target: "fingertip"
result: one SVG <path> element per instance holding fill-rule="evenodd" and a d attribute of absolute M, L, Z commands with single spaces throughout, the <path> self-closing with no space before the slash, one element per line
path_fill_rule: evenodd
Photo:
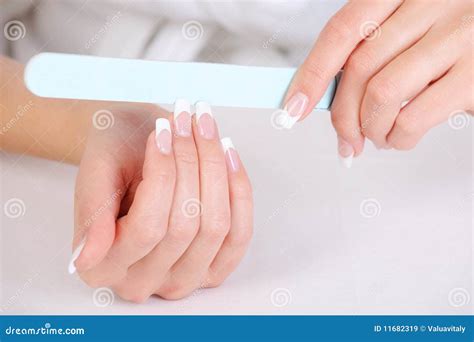
<path fill-rule="evenodd" d="M 283 127 L 286 129 L 290 129 L 305 115 L 308 110 L 309 100 L 308 96 L 302 92 L 299 91 L 290 96 L 290 98 L 286 102 L 283 109 L 284 113 L 284 118 Z"/>
<path fill-rule="evenodd" d="M 86 238 L 84 237 L 74 250 L 71 256 L 68 266 L 68 270 L 69 274 L 74 274 L 76 271 L 76 266 L 75 264 L 77 260 L 81 254 L 84 247 L 85 246 Z"/>
<path fill-rule="evenodd" d="M 228 170 L 232 173 L 238 173 L 241 167 L 241 163 L 240 158 L 230 137 L 225 137 L 221 139 L 221 143 L 224 153 L 227 166 Z"/>
<path fill-rule="evenodd" d="M 74 251 L 71 259 L 69 271 L 73 271 L 84 272 L 96 266 L 105 258 L 115 239 L 115 216 L 103 211 L 108 208 L 99 207 L 93 215 L 91 219 L 93 222 L 89 228 L 85 237 Z"/>
<path fill-rule="evenodd" d="M 352 167 L 353 162 L 354 158 L 356 158 L 362 154 L 364 146 L 364 137 L 354 139 L 353 137 L 347 138 L 338 135 L 337 140 L 337 150 L 338 158 L 342 166 L 348 169 Z"/>
<path fill-rule="evenodd" d="M 354 150 L 354 156 L 355 158 L 361 155 L 363 152 L 365 144 L 365 138 L 362 136 L 360 139 L 356 140 L 357 141 L 353 144 Z"/>

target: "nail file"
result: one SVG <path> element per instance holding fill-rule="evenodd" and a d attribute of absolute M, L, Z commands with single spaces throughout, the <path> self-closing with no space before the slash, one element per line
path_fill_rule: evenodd
<path fill-rule="evenodd" d="M 172 104 L 178 98 L 186 98 L 192 102 L 205 101 L 217 106 L 260 108 L 279 108 L 296 69 L 230 65 L 226 64 L 171 62 L 112 58 L 53 53 L 42 53 L 33 57 L 28 63 L 25 70 L 25 84 L 31 92 L 40 97 L 95 100 Z M 315 108 L 319 109 L 329 109 L 336 90 L 337 80 L 333 79 L 326 92 Z"/>

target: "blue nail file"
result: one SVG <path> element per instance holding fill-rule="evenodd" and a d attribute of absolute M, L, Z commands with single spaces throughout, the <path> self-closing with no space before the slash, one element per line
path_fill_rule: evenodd
<path fill-rule="evenodd" d="M 230 65 L 226 64 L 171 62 L 110 58 L 54 53 L 42 53 L 33 57 L 28 63 L 25 70 L 25 84 L 31 92 L 41 97 L 92 100 L 120 101 L 171 104 L 178 98 L 185 98 L 192 102 L 205 101 L 217 106 L 260 108 L 279 108 L 296 69 Z M 337 82 L 335 78 L 330 84 L 326 92 L 315 108 L 319 109 L 329 109 L 336 90 Z"/>

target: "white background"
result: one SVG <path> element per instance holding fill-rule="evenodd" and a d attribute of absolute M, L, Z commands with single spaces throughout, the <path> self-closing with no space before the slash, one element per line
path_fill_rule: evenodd
<path fill-rule="evenodd" d="M 472 306 L 472 121 L 467 128 L 456 130 L 446 124 L 429 133 L 416 149 L 410 152 L 376 151 L 369 142 L 362 157 L 356 159 L 351 170 L 342 169 L 337 162 L 335 136 L 327 113 L 316 113 L 291 132 L 276 130 L 270 123 L 271 111 L 235 110 L 216 109 L 216 115 L 222 134 L 231 136 L 251 176 L 255 195 L 255 234 L 248 254 L 236 272 L 220 288 L 198 291 L 183 301 L 167 301 L 154 297 L 142 305 L 127 303 L 117 297 L 105 308 L 94 304 L 94 291 L 81 282 L 77 275 L 70 276 L 67 272 L 73 226 L 73 190 L 77 167 L 27 157 L 1 153 L 1 206 L 12 198 L 22 199 L 25 209 L 23 217 L 9 218 L 1 211 L 1 269 L 2 309 L 7 314 L 470 314 Z M 366 218 L 360 204 L 370 197 L 379 205 L 375 217 Z"/>

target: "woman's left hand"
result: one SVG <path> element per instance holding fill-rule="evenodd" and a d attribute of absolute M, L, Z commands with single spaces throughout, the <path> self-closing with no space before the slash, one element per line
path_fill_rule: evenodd
<path fill-rule="evenodd" d="M 122 298 L 135 302 L 143 302 L 155 293 L 165 299 L 180 299 L 201 288 L 218 286 L 233 272 L 246 252 L 253 231 L 253 202 L 251 185 L 243 164 L 229 138 L 220 142 L 217 124 L 212 115 L 210 106 L 202 102 L 196 105 L 196 115 L 192 115 L 189 103 L 182 100 L 177 102 L 173 117 L 155 106 L 140 104 L 118 104 L 110 109 L 97 112 L 89 135 L 76 182 L 74 251 L 69 267 L 70 274 L 76 271 L 90 287 L 110 287 Z"/>
<path fill-rule="evenodd" d="M 287 94 L 286 108 L 291 116 L 303 118 L 309 114 L 321 97 L 329 83 L 343 66 L 344 72 L 332 108 L 332 122 L 338 136 L 339 154 L 344 159 L 362 153 L 365 137 L 369 138 L 378 148 L 412 149 L 427 131 L 436 125 L 447 120 L 452 113 L 474 110 L 473 86 L 474 72 L 473 58 L 474 46 L 474 9 L 472 0 L 442 1 L 408 0 L 392 0 L 388 1 L 356 1 L 348 3 L 332 17 L 323 30 L 309 55 L 299 69 Z"/>

